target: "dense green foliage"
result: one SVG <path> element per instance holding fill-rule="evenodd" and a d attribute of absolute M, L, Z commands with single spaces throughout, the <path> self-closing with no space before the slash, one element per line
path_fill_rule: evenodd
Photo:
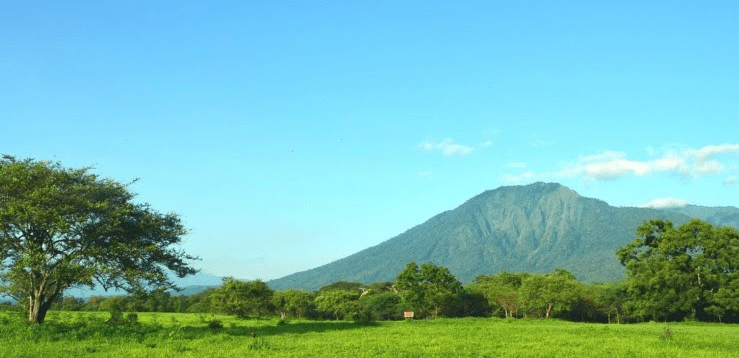
<path fill-rule="evenodd" d="M 396 284 L 405 307 L 410 310 L 417 312 L 423 317 L 430 313 L 436 318 L 439 314 L 440 310 L 445 303 L 449 304 L 449 297 L 460 293 L 463 289 L 462 285 L 447 268 L 438 266 L 431 264 L 423 264 L 419 267 L 415 262 L 411 262 L 406 265 L 404 270 L 399 273 L 396 279 Z"/>
<path fill-rule="evenodd" d="M 249 317 L 258 317 L 271 315 L 274 311 L 274 307 L 272 302 L 273 292 L 265 283 L 259 280 L 251 281 L 241 281 L 227 276 L 221 286 L 214 290 L 210 294 L 211 305 L 218 313 L 232 314 L 242 318 Z"/>
<path fill-rule="evenodd" d="M 676 208 L 655 209 L 611 206 L 602 201 L 583 197 L 568 188 L 552 183 L 537 183 L 525 186 L 503 187 L 482 193 L 472 198 L 455 209 L 444 212 L 413 228 L 391 239 L 330 264 L 268 282 L 275 289 L 296 289 L 315 290 L 336 281 L 353 281 L 367 283 L 393 280 L 408 262 L 430 262 L 447 268 L 465 285 L 479 275 L 503 271 L 545 273 L 561 268 L 567 269 L 584 282 L 614 282 L 625 278 L 625 271 L 614 255 L 616 249 L 634 240 L 634 229 L 649 219 L 669 220 L 678 225 L 688 221 L 692 217 L 702 218 L 713 224 L 739 226 L 739 209 L 731 207 L 707 208 L 692 206 Z"/>
<path fill-rule="evenodd" d="M 160 215 L 144 204 L 135 204 L 125 185 L 88 174 L 89 168 L 75 170 L 62 168 L 60 164 L 30 160 L 18 161 L 6 155 L 0 163 L 0 293 L 15 297 L 19 304 L 1 308 L 25 311 L 30 322 L 43 322 L 49 308 L 70 311 L 110 311 L 109 324 L 138 325 L 137 312 L 176 312 L 227 314 L 242 318 L 257 318 L 351 320 L 367 324 L 376 321 L 402 320 L 404 311 L 413 311 L 416 319 L 444 317 L 557 318 L 566 320 L 596 322 L 626 322 L 695 320 L 737 322 L 739 313 L 739 231 L 731 227 L 717 227 L 695 218 L 676 228 L 671 220 L 649 219 L 637 228 L 637 239 L 611 251 L 625 268 L 627 279 L 615 283 L 595 284 L 578 280 L 570 270 L 559 268 L 541 271 L 559 262 L 542 253 L 550 253 L 568 258 L 571 265 L 582 258 L 572 250 L 602 250 L 615 242 L 606 237 L 601 247 L 593 237 L 607 236 L 614 222 L 629 223 L 651 213 L 685 220 L 682 214 L 643 209 L 618 210 L 596 200 L 583 198 L 560 185 L 539 183 L 519 188 L 503 188 L 477 196 L 455 210 L 441 215 L 382 245 L 398 245 L 396 252 L 428 252 L 436 263 L 450 257 L 478 257 L 496 274 L 479 275 L 464 287 L 453 271 L 468 275 L 479 268 L 465 268 L 453 259 L 451 267 L 412 261 L 397 269 L 395 280 L 370 283 L 335 281 L 313 291 L 291 290 L 275 291 L 263 281 L 243 281 L 227 277 L 220 286 L 187 297 L 172 295 L 173 284 L 166 275 L 168 269 L 181 276 L 195 272 L 184 260 L 193 258 L 175 249 L 185 231 L 175 214 Z M 62 295 L 67 288 L 97 284 L 129 291 L 127 296 L 76 298 Z M 707 215 L 731 223 L 733 212 L 726 208 L 686 207 L 681 212 Z M 519 274 L 512 270 L 532 263 L 536 270 Z M 393 267 L 399 256 L 395 255 L 383 267 Z M 213 329 L 223 327 L 220 320 L 208 322 Z M 609 272 L 609 263 L 602 261 L 600 272 Z M 422 250 L 432 236 L 432 250 Z M 438 250 L 455 254 L 440 257 Z M 512 271 L 495 269 L 507 264 Z"/>
<path fill-rule="evenodd" d="M 137 324 L 107 323 L 107 316 L 91 313 L 51 312 L 49 322 L 43 325 L 26 324 L 17 315 L 0 313 L 0 356 L 21 358 L 42 357 L 197 357 L 464 357 L 669 357 L 677 358 L 698 357 L 735 357 L 739 347 L 734 326 L 714 324 L 682 323 L 677 324 L 649 323 L 626 325 L 602 325 L 566 322 L 555 320 L 445 319 L 399 322 L 382 322 L 371 325 L 358 325 L 350 322 L 293 320 L 288 322 L 273 320 L 246 320 L 233 317 L 191 314 L 139 313 Z M 212 329 L 211 322 L 222 322 L 222 329 Z"/>
<path fill-rule="evenodd" d="M 283 291 L 274 292 L 273 299 L 273 304 L 280 316 L 280 318 L 292 317 L 297 318 L 309 318 L 316 317 L 315 295 L 306 291 L 296 290 L 287 290 Z"/>
<path fill-rule="evenodd" d="M 126 185 L 88 173 L 90 168 L 68 169 L 57 163 L 29 160 L 20 161 L 6 155 L 0 161 L 0 293 L 8 294 L 28 305 L 28 320 L 39 323 L 43 322 L 48 309 L 67 289 L 82 286 L 100 285 L 105 288 L 117 288 L 132 292 L 154 287 L 174 287 L 166 272 L 171 271 L 180 277 L 197 272 L 185 261 L 194 258 L 176 249 L 186 231 L 177 214 L 159 214 L 146 204 L 135 203 Z"/>
<path fill-rule="evenodd" d="M 278 316 L 282 319 L 304 318 L 334 320 L 352 320 L 365 323 L 388 320 L 403 320 L 403 311 L 413 311 L 416 319 L 443 317 L 555 318 L 573 321 L 611 323 L 630 323 L 654 320 L 667 321 L 694 320 L 736 322 L 738 317 L 737 261 L 739 257 L 739 232 L 732 228 L 716 228 L 705 222 L 693 220 L 676 229 L 668 222 L 652 219 L 638 229 L 639 237 L 617 252 L 629 271 L 629 278 L 620 282 L 605 284 L 591 284 L 580 282 L 570 271 L 558 269 L 546 274 L 502 272 L 492 275 L 481 275 L 464 287 L 447 268 L 427 263 L 419 265 L 412 261 L 398 274 L 395 282 L 381 282 L 370 285 L 344 281 L 333 283 L 313 292 L 297 290 L 274 291 L 261 281 L 241 281 L 226 277 L 221 286 L 188 297 L 174 296 L 164 289 L 105 298 L 97 296 L 84 300 L 68 297 L 55 301 L 53 308 L 64 310 L 108 311 L 122 317 L 124 312 L 182 312 L 228 314 L 243 318 Z"/>
<path fill-rule="evenodd" d="M 618 257 L 628 270 L 628 290 L 630 294 L 627 306 L 635 313 L 643 316 L 650 315 L 656 318 L 682 319 L 687 316 L 700 319 L 728 318 L 733 321 L 739 318 L 739 230 L 727 227 L 716 228 L 705 222 L 695 219 L 675 229 L 672 223 L 659 220 L 650 220 L 637 229 L 638 239 L 618 250 Z"/>

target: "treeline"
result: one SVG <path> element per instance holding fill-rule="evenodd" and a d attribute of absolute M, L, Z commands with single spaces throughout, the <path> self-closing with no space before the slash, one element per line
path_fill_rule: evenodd
<path fill-rule="evenodd" d="M 716 228 L 705 222 L 695 219 L 675 229 L 670 221 L 650 220 L 637 229 L 638 238 L 618 250 L 617 256 L 626 269 L 628 278 L 620 282 L 605 284 L 587 284 L 580 282 L 567 270 L 559 269 L 547 274 L 502 272 L 492 275 L 480 275 L 464 287 L 448 269 L 437 265 L 409 263 L 397 276 L 395 281 L 371 284 L 336 282 L 313 292 L 298 290 L 273 291 L 263 281 L 242 281 L 226 277 L 222 285 L 187 297 L 174 295 L 163 289 L 125 296 L 103 297 L 96 296 L 84 301 L 74 297 L 66 297 L 54 303 L 53 309 L 66 310 L 208 313 L 228 314 L 243 317 L 266 317 L 326 319 L 367 321 L 404 319 L 404 312 L 413 312 L 415 318 L 451 317 L 554 318 L 576 321 L 615 323 L 661 320 L 675 321 L 689 319 L 704 321 L 739 322 L 739 230 L 727 227 Z"/>
<path fill-rule="evenodd" d="M 552 317 L 577 321 L 616 322 L 632 321 L 638 318 L 629 315 L 624 309 L 626 294 L 623 283 L 606 285 L 587 285 L 580 282 L 567 270 L 558 270 L 549 274 L 540 274 L 501 272 L 495 275 L 482 275 L 464 287 L 446 268 L 430 264 L 418 265 L 412 261 L 398 276 L 395 282 L 385 282 L 368 285 L 354 282 L 337 282 L 312 292 L 297 290 L 274 291 L 263 281 L 242 281 L 227 277 L 221 286 L 188 296 L 179 296 L 163 289 L 122 296 L 95 296 L 85 299 L 68 296 L 54 303 L 51 310 L 76 311 L 210 313 L 235 315 L 244 318 L 269 317 L 367 321 L 404 319 L 404 312 L 414 312 L 414 318 L 455 317 L 499 317 L 503 318 Z"/>

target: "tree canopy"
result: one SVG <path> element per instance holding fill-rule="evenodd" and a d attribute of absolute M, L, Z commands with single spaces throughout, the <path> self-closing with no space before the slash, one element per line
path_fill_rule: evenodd
<path fill-rule="evenodd" d="M 253 316 L 263 316 L 272 312 L 275 308 L 272 301 L 274 291 L 269 288 L 266 283 L 260 280 L 248 281 L 242 281 L 229 277 L 225 277 L 221 286 L 215 290 L 211 295 L 212 306 L 221 312 L 238 316 L 243 318 Z"/>
<path fill-rule="evenodd" d="M 396 279 L 396 283 L 397 287 L 400 291 L 405 306 L 410 309 L 423 312 L 421 313 L 429 312 L 437 316 L 445 297 L 462 291 L 462 285 L 447 268 L 426 263 L 423 264 L 419 267 L 415 262 L 411 262 L 406 265 L 403 271 L 399 273 Z"/>
<path fill-rule="evenodd" d="M 626 307 L 638 315 L 677 319 L 688 316 L 703 319 L 710 315 L 720 319 L 728 311 L 737 313 L 739 294 L 739 231 L 729 227 L 714 228 L 711 224 L 694 218 L 676 229 L 670 221 L 654 220 L 647 221 L 637 229 L 638 237 L 631 243 L 619 249 L 617 255 L 621 263 L 626 267 L 628 276 L 627 285 L 631 298 Z"/>
<path fill-rule="evenodd" d="M 186 262 L 196 258 L 177 248 L 187 231 L 176 213 L 160 214 L 147 204 L 134 202 L 135 195 L 128 190 L 129 185 L 98 177 L 90 172 L 91 168 L 69 169 L 57 162 L 39 161 L 31 159 L 19 160 L 6 154 L 0 161 L 0 292 L 13 297 L 19 301 L 28 299 L 29 320 L 40 323 L 44 321 L 46 312 L 54 301 L 68 288 L 99 285 L 106 289 L 115 288 L 131 292 L 160 287 L 177 288 L 168 276 L 169 270 L 180 277 L 197 272 Z"/>

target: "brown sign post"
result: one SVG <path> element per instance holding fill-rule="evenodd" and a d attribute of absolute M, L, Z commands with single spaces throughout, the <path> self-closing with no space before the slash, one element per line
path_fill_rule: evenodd
<path fill-rule="evenodd" d="M 412 311 L 408 311 L 404 312 L 404 317 L 407 319 L 413 319 L 414 315 L 414 312 Z"/>

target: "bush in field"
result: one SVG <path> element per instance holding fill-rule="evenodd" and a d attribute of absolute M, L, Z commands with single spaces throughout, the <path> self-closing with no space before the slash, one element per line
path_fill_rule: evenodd
<path fill-rule="evenodd" d="M 440 304 L 439 316 L 451 318 L 464 317 L 486 317 L 490 315 L 491 309 L 484 295 L 466 290 L 455 294 L 449 294 L 444 297 Z"/>
<path fill-rule="evenodd" d="M 281 318 L 289 316 L 297 318 L 310 317 L 315 317 L 316 313 L 316 306 L 314 300 L 316 295 L 300 290 L 288 290 L 275 292 L 273 298 L 273 304 L 276 308 Z"/>
<path fill-rule="evenodd" d="M 319 313 L 325 318 L 332 318 L 338 320 L 346 318 L 351 318 L 360 309 L 361 305 L 358 300 L 360 295 L 359 291 L 355 292 L 342 290 L 331 290 L 320 293 L 315 299 L 316 307 Z"/>
<path fill-rule="evenodd" d="M 127 324 L 134 325 L 138 324 L 138 314 L 134 312 L 131 312 L 126 315 L 125 321 Z"/>
<path fill-rule="evenodd" d="M 397 320 L 402 319 L 403 313 L 400 296 L 396 293 L 388 292 L 383 292 L 378 294 L 370 295 L 361 299 L 364 306 L 370 313 L 372 320 Z"/>
<path fill-rule="evenodd" d="M 274 292 L 262 280 L 248 281 L 240 281 L 230 277 L 226 277 L 224 281 L 223 285 L 214 290 L 210 296 L 211 305 L 219 311 L 228 314 L 232 314 L 243 318 L 253 316 L 261 317 L 271 315 L 274 311 L 272 300 Z"/>
<path fill-rule="evenodd" d="M 213 319 L 208 322 L 208 327 L 215 330 L 223 328 L 223 324 L 220 320 L 216 319 Z"/>

